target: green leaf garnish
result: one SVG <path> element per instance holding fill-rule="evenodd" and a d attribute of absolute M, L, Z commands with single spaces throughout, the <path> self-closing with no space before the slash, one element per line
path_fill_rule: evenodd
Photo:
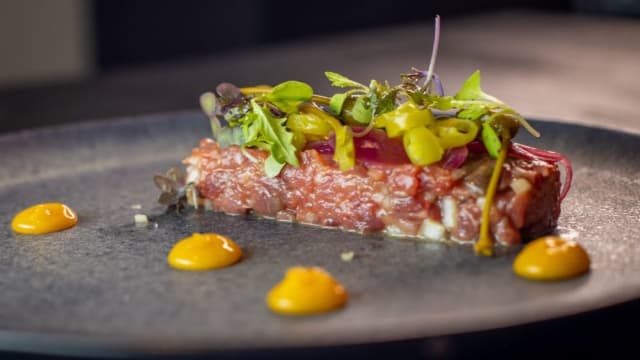
<path fill-rule="evenodd" d="M 313 93 L 313 88 L 304 82 L 294 81 L 286 81 L 274 87 L 266 96 L 267 100 L 274 104 L 281 110 L 287 113 L 291 113 L 297 111 L 297 107 L 302 103 L 311 100 Z"/>
<path fill-rule="evenodd" d="M 353 107 L 351 110 L 351 115 L 353 119 L 357 122 L 361 124 L 367 124 L 371 121 L 373 112 L 371 106 L 369 105 L 366 97 L 359 97 L 355 102 Z"/>
<path fill-rule="evenodd" d="M 239 127 L 232 128 L 225 128 L 219 135 L 216 140 L 219 146 L 223 147 L 227 147 L 233 145 L 243 145 L 245 142 L 242 129 Z"/>
<path fill-rule="evenodd" d="M 330 82 L 331 82 L 332 86 L 345 88 L 350 87 L 355 87 L 364 89 L 365 91 L 369 89 L 364 85 L 348 78 L 340 74 L 334 72 L 326 71 L 325 75 Z"/>
<path fill-rule="evenodd" d="M 272 178 L 278 175 L 281 171 L 285 165 L 285 163 L 278 162 L 278 161 L 273 154 L 268 155 L 270 156 L 265 160 L 264 167 L 265 173 L 268 177 Z"/>
<path fill-rule="evenodd" d="M 478 101 L 485 102 L 485 104 L 476 104 L 476 106 L 485 106 L 487 110 L 487 115 L 490 110 L 498 109 L 500 112 L 509 113 L 515 117 L 522 126 L 534 137 L 540 137 L 540 133 L 531 126 L 526 120 L 526 119 L 497 98 L 482 91 L 480 84 L 481 83 L 481 79 L 479 70 L 476 70 L 465 82 L 459 91 L 454 97 L 460 107 L 466 106 L 465 101 Z M 479 111 L 479 109 L 474 109 L 473 111 Z"/>
<path fill-rule="evenodd" d="M 336 93 L 331 97 L 329 106 L 331 110 L 334 114 L 339 116 L 341 114 L 343 106 L 348 97 L 348 93 Z"/>
<path fill-rule="evenodd" d="M 255 146 L 261 149 L 269 151 L 270 155 L 265 164 L 265 171 L 268 177 L 275 177 L 286 163 L 296 166 L 300 165 L 296 155 L 297 150 L 293 144 L 293 134 L 287 130 L 285 123 L 287 118 L 276 118 L 268 111 L 258 104 L 255 100 L 251 100 L 251 105 L 252 113 L 248 114 L 243 128 L 246 139 L 245 147 Z"/>
<path fill-rule="evenodd" d="M 493 96 L 486 93 L 481 89 L 481 80 L 480 71 L 476 70 L 464 83 L 458 93 L 454 97 L 455 99 L 460 100 L 483 100 L 493 102 L 499 104 L 504 105 L 504 103 L 498 99 Z"/>
<path fill-rule="evenodd" d="M 261 137 L 262 127 L 262 122 L 260 122 L 257 115 L 253 112 L 247 114 L 241 119 L 243 135 L 245 139 L 245 147 L 249 147 L 253 146 L 265 149 L 267 146 Z"/>
<path fill-rule="evenodd" d="M 493 128 L 489 122 L 484 122 L 482 126 L 482 141 L 490 156 L 495 159 L 497 158 L 500 152 L 501 146 L 501 141 Z"/>
<path fill-rule="evenodd" d="M 452 109 L 454 108 L 453 103 L 453 98 L 450 96 L 433 96 L 431 100 L 431 104 L 429 107 L 443 111 L 447 111 Z"/>
<path fill-rule="evenodd" d="M 236 127 L 242 124 L 242 120 L 246 114 L 250 111 L 250 107 L 248 103 L 244 103 L 230 108 L 225 112 L 223 117 L 230 127 Z"/>
<path fill-rule="evenodd" d="M 483 92 L 481 89 L 480 84 L 481 79 L 479 70 L 476 70 L 472 75 L 467 78 L 458 92 L 454 97 L 458 100 L 477 100 L 482 98 Z"/>
<path fill-rule="evenodd" d="M 370 102 L 370 106 L 373 111 L 372 115 L 377 116 L 391 111 L 396 108 L 396 102 L 397 94 L 400 88 L 392 88 L 387 84 L 382 84 L 372 79 L 370 86 L 369 96 Z"/>
<path fill-rule="evenodd" d="M 464 119 L 473 120 L 477 120 L 482 118 L 483 116 L 488 114 L 490 112 L 486 106 L 479 104 L 471 104 L 470 106 L 464 109 L 459 111 L 456 115 L 456 117 Z"/>

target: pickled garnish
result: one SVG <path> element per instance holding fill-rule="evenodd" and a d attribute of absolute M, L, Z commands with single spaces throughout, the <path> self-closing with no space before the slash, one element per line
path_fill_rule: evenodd
<path fill-rule="evenodd" d="M 486 256 L 492 256 L 493 252 L 494 240 L 491 235 L 491 230 L 490 215 L 491 209 L 502 171 L 501 171 L 508 152 L 508 144 L 510 140 L 509 135 L 505 132 L 503 135 L 502 146 L 497 159 L 485 194 L 485 198 L 483 206 L 479 241 L 474 244 L 474 251 L 478 254 Z"/>

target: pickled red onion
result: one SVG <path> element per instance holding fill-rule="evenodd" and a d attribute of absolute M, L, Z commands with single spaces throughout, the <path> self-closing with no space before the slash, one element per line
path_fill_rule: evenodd
<path fill-rule="evenodd" d="M 469 150 L 465 145 L 460 147 L 452 148 L 447 150 L 443 156 L 441 163 L 444 168 L 449 169 L 456 169 L 462 166 L 466 160 L 469 154 Z"/>
<path fill-rule="evenodd" d="M 534 159 L 546 161 L 546 162 L 559 163 L 565 168 L 565 179 L 559 197 L 559 202 L 561 202 L 566 196 L 570 189 L 573 175 L 572 166 L 570 160 L 565 156 L 559 153 L 552 151 L 540 149 L 525 145 L 511 142 L 510 145 L 510 155 L 523 158 L 529 160 Z"/>
<path fill-rule="evenodd" d="M 559 202 L 563 201 L 570 189 L 573 176 L 572 166 L 570 160 L 565 156 L 556 152 L 537 148 L 513 142 L 511 142 L 509 146 L 509 155 L 515 157 L 527 160 L 540 160 L 552 163 L 559 163 L 565 168 L 565 179 L 559 195 Z M 471 152 L 483 154 L 487 152 L 482 142 L 476 140 L 468 144 L 467 147 Z"/>
<path fill-rule="evenodd" d="M 405 164 L 410 162 L 406 154 L 401 140 L 387 137 L 385 131 L 374 129 L 361 138 L 353 138 L 357 161 L 366 164 L 376 163 L 381 164 Z M 335 150 L 335 139 L 332 135 L 327 141 L 318 141 L 307 144 L 307 149 L 314 149 L 319 152 L 325 154 L 333 154 Z M 361 130 L 362 128 L 354 128 L 354 130 Z"/>

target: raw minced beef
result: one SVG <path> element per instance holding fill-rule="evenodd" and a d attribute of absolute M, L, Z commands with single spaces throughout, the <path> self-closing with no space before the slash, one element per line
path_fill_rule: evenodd
<path fill-rule="evenodd" d="M 269 153 L 256 149 L 242 149 L 236 145 L 221 149 L 213 140 L 204 139 L 184 162 L 187 167 L 187 178 L 195 184 L 198 194 L 216 210 L 232 214 L 252 213 L 281 220 L 312 224 L 365 233 L 384 232 L 397 236 L 410 236 L 435 240 L 476 241 L 479 236 L 484 193 L 495 162 L 486 155 L 472 153 L 461 168 L 448 169 L 436 164 L 422 167 L 410 164 L 358 164 L 351 170 L 341 171 L 330 156 L 313 150 L 305 150 L 298 153 L 300 167 L 287 165 L 278 176 L 269 179 L 264 172 L 264 162 Z M 503 167 L 498 189 L 490 214 L 492 234 L 499 243 L 514 244 L 550 231 L 554 228 L 560 211 L 558 199 L 560 182 L 558 166 L 543 161 L 508 158 Z"/>

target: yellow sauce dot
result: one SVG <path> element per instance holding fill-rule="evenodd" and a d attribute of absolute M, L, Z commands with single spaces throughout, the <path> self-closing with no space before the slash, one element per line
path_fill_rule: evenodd
<path fill-rule="evenodd" d="M 73 227 L 77 223 L 78 219 L 76 213 L 67 206 L 61 203 L 42 203 L 25 209 L 18 213 L 13 219 L 11 225 L 14 232 L 25 234 L 41 234 L 59 231 Z"/>
<path fill-rule="evenodd" d="M 334 310 L 344 306 L 348 297 L 346 289 L 323 269 L 316 267 L 307 268 L 303 267 L 292 267 L 287 272 L 283 280 L 272 288 L 267 295 L 266 300 L 268 307 L 274 312 L 287 315 L 302 315 L 319 313 Z"/>
<path fill-rule="evenodd" d="M 514 261 L 513 268 L 516 274 L 522 277 L 534 280 L 560 280 L 575 277 L 588 271 L 590 267 L 590 259 L 584 248 L 574 241 L 568 241 L 556 236 L 547 236 L 535 240 L 523 248 Z"/>
<path fill-rule="evenodd" d="M 242 252 L 239 246 L 229 238 L 215 233 L 205 233 L 203 234 L 195 233 L 191 236 L 183 239 L 176 244 L 170 252 L 168 256 L 168 261 L 169 265 L 177 269 L 184 270 L 207 270 L 221 268 L 232 265 L 240 260 Z"/>

